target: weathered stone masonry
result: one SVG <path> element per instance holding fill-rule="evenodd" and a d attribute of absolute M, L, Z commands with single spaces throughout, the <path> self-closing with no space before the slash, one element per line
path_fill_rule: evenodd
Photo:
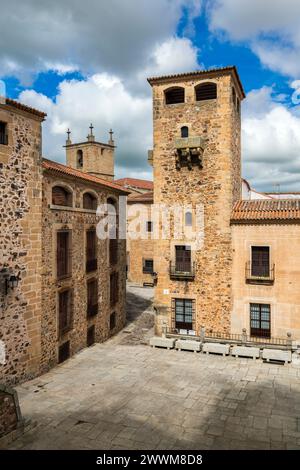
<path fill-rule="evenodd" d="M 43 113 L 28 113 L 22 106 L 18 107 L 8 103 L 0 106 L 0 120 L 8 125 L 8 145 L 0 145 L 0 307 L 0 339 L 5 342 L 6 354 L 6 364 L 0 364 L 0 377 L 7 383 L 17 383 L 38 374 L 40 357 L 41 287 L 41 213 L 42 205 L 41 198 L 42 186 L 41 163 L 41 121 L 45 118 Z M 6 275 L 20 275 L 19 288 L 5 292 L 5 281 Z"/>

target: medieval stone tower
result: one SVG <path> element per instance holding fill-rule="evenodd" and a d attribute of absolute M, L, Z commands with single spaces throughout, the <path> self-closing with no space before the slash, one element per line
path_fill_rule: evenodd
<path fill-rule="evenodd" d="M 91 123 L 89 135 L 88 133 L 87 141 L 78 143 L 72 143 L 70 136 L 70 131 L 68 131 L 68 136 L 65 147 L 66 149 L 66 161 L 68 166 L 110 181 L 114 179 L 114 150 L 115 148 L 112 129 L 110 132 L 110 137 L 108 143 L 101 143 L 95 140 L 95 137 L 93 133 L 93 127 Z"/>
<path fill-rule="evenodd" d="M 154 204 L 167 204 L 170 208 L 176 204 L 190 208 L 183 216 L 183 224 L 192 228 L 199 224 L 196 207 L 202 207 L 202 230 L 195 238 L 202 236 L 203 242 L 200 246 L 187 240 L 184 234 L 181 239 L 175 237 L 171 227 L 170 236 L 155 242 L 154 263 L 154 270 L 157 274 L 157 282 L 155 295 L 156 319 L 156 329 L 158 333 L 162 331 L 162 326 L 167 324 L 169 328 L 198 334 L 201 326 L 216 332 L 229 331 L 232 305 L 232 263 L 233 253 L 230 220 L 233 204 L 240 198 L 241 178 L 240 125 L 240 103 L 245 95 L 235 66 L 225 68 L 149 79 L 153 92 L 154 149 L 149 156 L 153 163 L 154 177 Z"/>

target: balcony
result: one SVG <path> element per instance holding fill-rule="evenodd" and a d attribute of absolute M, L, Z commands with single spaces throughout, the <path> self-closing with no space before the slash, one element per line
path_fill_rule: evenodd
<path fill-rule="evenodd" d="M 251 262 L 249 260 L 246 264 L 245 271 L 245 278 L 247 283 L 252 284 L 257 284 L 270 285 L 274 283 L 275 277 L 275 264 L 273 264 L 269 266 L 262 266 L 256 267 L 252 266 Z"/>
<path fill-rule="evenodd" d="M 195 276 L 195 264 L 193 263 L 172 263 L 171 261 L 169 271 L 170 275 L 170 279 L 177 280 L 194 280 Z"/>

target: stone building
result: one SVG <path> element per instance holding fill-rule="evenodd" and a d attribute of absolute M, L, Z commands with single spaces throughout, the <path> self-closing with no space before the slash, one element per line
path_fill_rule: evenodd
<path fill-rule="evenodd" d="M 128 192 L 112 181 L 114 164 L 114 143 L 111 136 L 108 144 L 95 142 L 91 131 L 86 142 L 73 145 L 68 137 L 66 145 L 68 166 L 43 159 L 41 151 L 42 121 L 46 118 L 45 114 L 6 98 L 0 105 L 0 220 L 1 224 L 0 241 L 0 339 L 5 348 L 5 363 L 0 364 L 0 381 L 9 384 L 21 382 L 39 374 L 88 345 L 104 340 L 124 326 L 125 316 L 126 247 L 125 240 L 101 240 L 96 235 L 96 227 L 101 218 L 96 215 L 97 204 L 106 203 L 118 212 L 119 196 L 126 196 Z M 79 149 L 83 158 L 83 166 L 78 169 L 78 161 Z"/>
<path fill-rule="evenodd" d="M 114 181 L 116 182 L 116 183 L 122 186 L 132 194 L 142 194 L 147 193 L 153 191 L 153 181 L 140 179 L 132 178 L 122 178 Z"/>
<path fill-rule="evenodd" d="M 241 102 L 245 96 L 242 85 L 235 67 L 225 68 L 152 78 L 148 80 L 153 90 L 153 150 L 149 152 L 149 161 L 153 164 L 154 178 L 154 204 L 166 205 L 170 210 L 168 222 L 170 226 L 167 235 L 163 235 L 167 221 L 161 217 L 156 223 L 160 234 L 154 244 L 154 264 L 157 277 L 155 292 L 156 332 L 160 334 L 164 325 L 168 325 L 169 331 L 198 335 L 202 326 L 209 332 L 221 334 L 241 333 L 244 328 L 251 337 L 285 337 L 289 331 L 294 339 L 300 339 L 300 293 L 299 289 L 300 271 L 299 257 L 300 247 L 300 201 L 297 197 L 278 201 L 279 195 L 254 192 L 241 177 Z M 176 213 L 171 212 L 177 204 L 181 207 L 181 231 L 175 231 Z"/>

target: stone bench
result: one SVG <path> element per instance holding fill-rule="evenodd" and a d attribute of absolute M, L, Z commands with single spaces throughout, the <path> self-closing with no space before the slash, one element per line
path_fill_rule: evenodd
<path fill-rule="evenodd" d="M 201 344 L 199 341 L 191 340 L 177 340 L 175 344 L 175 348 L 180 351 L 181 350 L 187 350 L 191 351 L 198 352 L 201 350 Z"/>
<path fill-rule="evenodd" d="M 207 354 L 211 353 L 220 354 L 224 356 L 229 354 L 230 347 L 229 344 L 213 343 L 212 343 L 206 342 L 208 343 L 204 343 L 202 350 Z"/>
<path fill-rule="evenodd" d="M 233 346 L 231 352 L 232 356 L 239 357 L 237 356 L 244 357 L 249 357 L 255 359 L 260 357 L 260 349 L 256 347 L 238 346 Z"/>
<path fill-rule="evenodd" d="M 292 358 L 292 356 L 291 351 L 275 349 L 264 348 L 262 354 L 262 358 L 266 360 L 268 362 L 271 360 L 276 361 L 280 361 L 286 363 L 291 362 Z"/>
<path fill-rule="evenodd" d="M 150 339 L 150 346 L 155 347 L 159 347 L 163 348 L 172 349 L 174 348 L 175 340 L 176 339 L 155 336 Z"/>

